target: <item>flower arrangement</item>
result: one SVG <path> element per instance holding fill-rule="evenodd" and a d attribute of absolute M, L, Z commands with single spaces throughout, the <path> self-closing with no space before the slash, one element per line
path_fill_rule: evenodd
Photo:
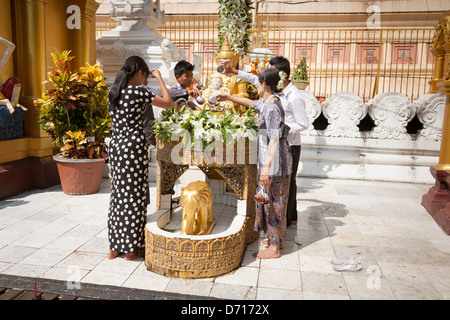
<path fill-rule="evenodd" d="M 252 21 L 250 10 L 254 8 L 251 6 L 252 2 L 251 0 L 219 0 L 219 20 L 218 24 L 219 38 L 218 42 L 219 44 L 219 50 L 221 50 L 225 36 L 228 36 L 231 48 L 237 52 L 242 53 L 249 50 L 250 39 L 248 31 L 251 27 Z"/>
<path fill-rule="evenodd" d="M 62 52 L 56 51 L 51 53 L 55 67 L 48 74 L 48 82 L 53 85 L 53 89 L 45 90 L 38 101 L 41 106 L 41 113 L 38 122 L 44 131 L 50 134 L 54 143 L 59 147 L 63 156 L 69 158 L 106 158 L 107 154 L 106 149 L 105 138 L 109 135 L 110 119 L 107 107 L 107 90 L 102 68 L 98 65 L 83 67 L 76 71 L 71 71 L 70 62 L 74 57 L 69 56 L 70 52 L 66 50 Z"/>
<path fill-rule="evenodd" d="M 269 59 L 266 57 L 261 61 L 257 58 L 249 63 L 245 68 L 246 72 L 256 75 L 258 75 L 260 71 L 261 71 L 269 67 Z M 257 92 L 257 88 L 253 85 L 247 82 L 246 86 L 248 95 L 250 100 L 256 100 L 260 98 Z"/>
<path fill-rule="evenodd" d="M 258 130 L 258 117 L 255 111 L 251 107 L 242 113 L 238 112 L 234 110 L 230 111 L 216 112 L 209 111 L 203 108 L 199 111 L 195 111 L 184 106 L 180 109 L 175 108 L 162 111 L 161 116 L 155 120 L 153 126 L 156 138 L 170 143 L 174 137 L 181 137 L 184 145 L 190 137 L 191 147 L 196 143 L 200 143 L 203 148 L 214 141 L 229 142 L 244 138 L 255 141 Z"/>

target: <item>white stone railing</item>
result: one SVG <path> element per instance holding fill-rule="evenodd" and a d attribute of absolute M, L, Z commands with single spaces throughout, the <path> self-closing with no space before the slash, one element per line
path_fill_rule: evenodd
<path fill-rule="evenodd" d="M 310 127 L 302 133 L 302 148 L 298 176 L 307 176 L 392 181 L 420 183 L 434 183 L 428 168 L 438 163 L 445 105 L 445 96 L 437 94 L 426 94 L 412 102 L 404 95 L 400 93 L 381 93 L 366 103 L 357 95 L 351 92 L 340 92 L 333 95 L 322 103 L 318 102 L 312 93 L 306 90 L 301 92 L 305 100 Z M 416 115 L 423 127 L 415 134 L 408 133 L 407 125 Z M 367 115 L 374 121 L 374 127 L 369 131 L 360 131 L 358 125 Z M 323 130 L 316 130 L 312 124 L 322 114 L 327 120 L 329 125 Z"/>

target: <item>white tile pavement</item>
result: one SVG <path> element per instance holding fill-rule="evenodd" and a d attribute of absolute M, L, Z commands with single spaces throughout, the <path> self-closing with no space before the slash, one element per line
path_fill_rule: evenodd
<path fill-rule="evenodd" d="M 126 262 L 121 255 L 113 260 L 106 259 L 108 244 L 106 226 L 110 185 L 109 180 L 104 179 L 99 193 L 86 196 L 66 196 L 58 186 L 43 190 L 32 190 L 0 201 L 0 274 L 69 281 L 78 279 L 82 291 L 83 284 L 117 286 L 128 289 L 138 289 L 224 299 L 257 300 L 347 299 L 363 300 L 368 299 L 385 300 L 408 299 L 450 299 L 450 237 L 444 233 L 421 205 L 421 198 L 429 189 L 430 185 L 311 178 L 299 177 L 297 180 L 299 223 L 288 228 L 281 257 L 274 260 L 257 260 L 251 254 L 259 249 L 259 241 L 248 246 L 240 268 L 231 273 L 214 278 L 193 280 L 168 278 L 148 271 L 142 259 Z M 346 254 L 359 258 L 364 269 L 357 272 L 335 272 L 330 262 L 337 254 Z M 150 211 L 154 210 L 156 186 L 152 185 Z"/>

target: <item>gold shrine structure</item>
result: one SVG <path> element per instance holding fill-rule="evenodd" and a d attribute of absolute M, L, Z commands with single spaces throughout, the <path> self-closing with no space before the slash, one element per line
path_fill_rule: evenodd
<path fill-rule="evenodd" d="M 191 150 L 179 152 L 178 147 L 182 144 L 177 142 L 165 143 L 158 139 L 156 159 L 157 163 L 157 195 L 156 212 L 150 215 L 145 230 L 145 263 L 148 270 L 168 277 L 194 279 L 199 278 L 215 277 L 232 271 L 238 267 L 242 260 L 246 246 L 252 243 L 258 239 L 259 233 L 253 230 L 255 219 L 255 203 L 253 197 L 256 191 L 257 181 L 256 152 L 246 140 L 245 146 L 236 143 L 230 148 L 223 147 L 223 152 L 211 151 L 213 162 L 204 151 Z M 207 182 L 211 185 L 219 183 L 227 184 L 234 192 L 237 198 L 236 215 L 228 229 L 222 232 L 205 235 L 186 235 L 176 234 L 163 230 L 164 226 L 169 222 L 173 207 L 174 184 L 182 174 L 188 170 L 189 166 L 196 166 L 205 174 Z M 220 190 L 213 187 L 212 191 L 215 196 Z M 174 154 L 180 161 L 173 161 Z"/>

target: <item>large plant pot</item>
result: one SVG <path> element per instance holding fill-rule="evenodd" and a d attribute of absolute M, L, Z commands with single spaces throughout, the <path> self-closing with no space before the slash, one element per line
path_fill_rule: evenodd
<path fill-rule="evenodd" d="M 292 81 L 293 85 L 298 89 L 300 90 L 304 90 L 309 86 L 309 82 L 302 82 L 296 81 Z"/>
<path fill-rule="evenodd" d="M 72 159 L 61 157 L 59 154 L 52 157 L 56 161 L 62 187 L 64 193 L 74 195 L 83 195 L 95 193 L 99 191 L 105 163 L 105 159 Z"/>

